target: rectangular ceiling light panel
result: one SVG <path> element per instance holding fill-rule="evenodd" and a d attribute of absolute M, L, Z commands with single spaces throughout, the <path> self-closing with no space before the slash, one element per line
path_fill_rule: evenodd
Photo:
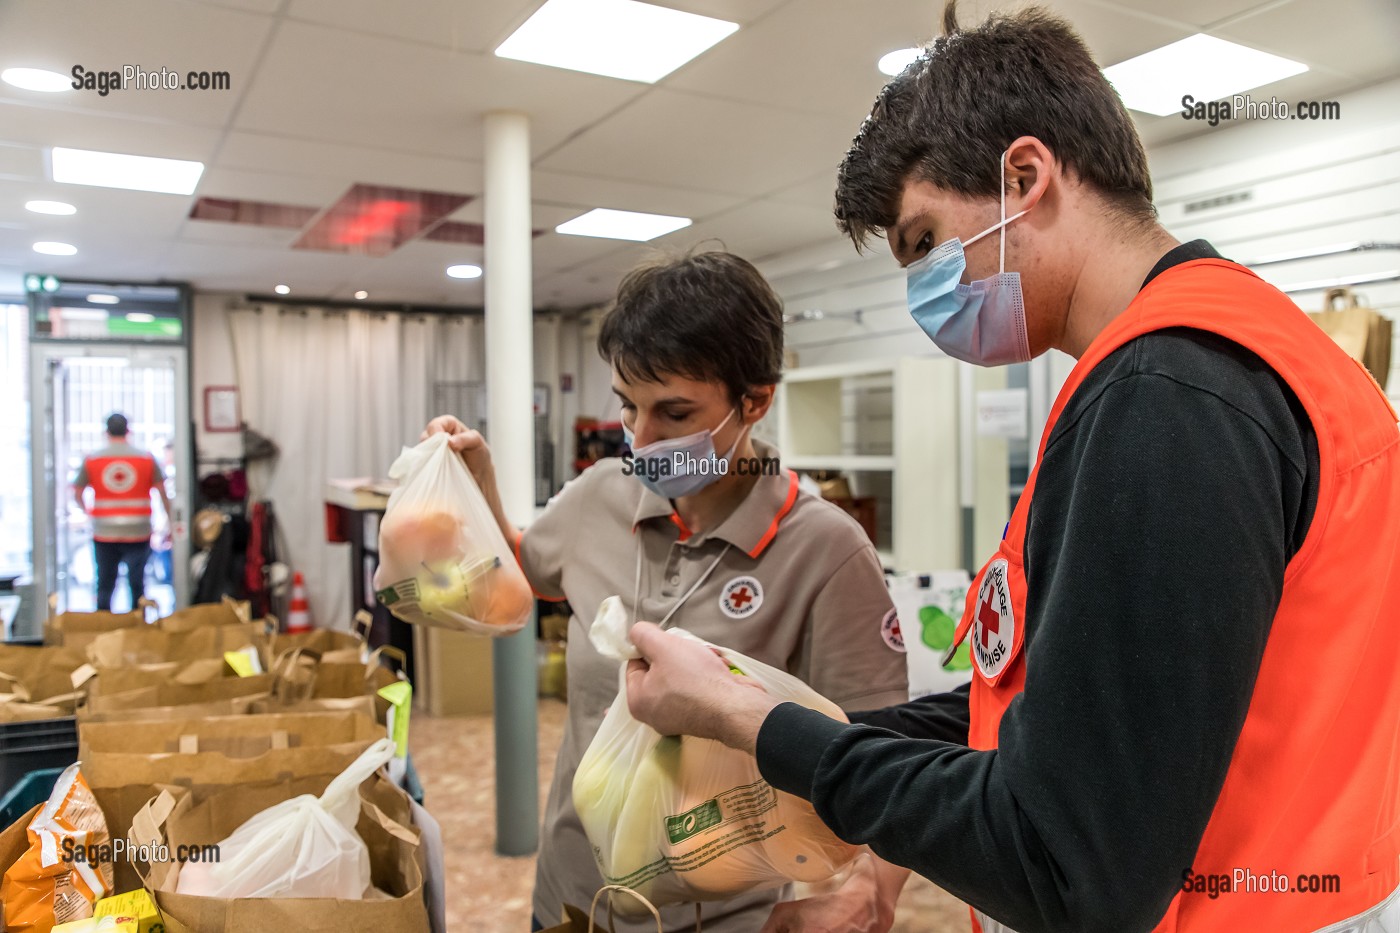
<path fill-rule="evenodd" d="M 549 0 L 495 50 L 496 56 L 645 83 L 654 83 L 738 30 L 738 24 L 633 0 Z"/>
<path fill-rule="evenodd" d="M 562 234 L 637 241 L 647 241 L 689 226 L 692 222 L 690 218 L 597 208 L 555 227 L 556 232 Z"/>
<path fill-rule="evenodd" d="M 1227 98 L 1308 71 L 1304 64 L 1204 34 L 1197 34 L 1104 69 L 1104 73 L 1130 109 L 1161 116 L 1182 112 L 1182 98 L 1188 94 L 1197 102 L 1211 102 Z"/>
<path fill-rule="evenodd" d="M 174 194 L 188 195 L 193 194 L 205 166 L 200 162 L 57 147 L 51 150 L 52 177 L 54 182 Z"/>

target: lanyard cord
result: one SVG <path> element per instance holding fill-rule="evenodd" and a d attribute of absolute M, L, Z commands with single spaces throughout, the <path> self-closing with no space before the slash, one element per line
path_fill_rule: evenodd
<path fill-rule="evenodd" d="M 717 567 L 731 546 L 727 542 L 724 548 L 694 584 L 675 602 L 662 620 L 656 624 L 660 627 L 664 627 L 671 617 L 708 578 Z M 642 543 L 639 530 L 633 605 L 633 623 L 639 622 L 640 604 L 640 588 L 643 560 L 643 554 Z"/>

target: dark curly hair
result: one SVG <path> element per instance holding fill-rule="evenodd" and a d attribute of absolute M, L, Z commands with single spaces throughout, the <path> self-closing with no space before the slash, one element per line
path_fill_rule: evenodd
<path fill-rule="evenodd" d="M 1129 114 L 1078 34 L 1062 19 L 1038 6 L 991 18 L 967 32 L 957 25 L 955 0 L 944 6 L 943 36 L 929 43 L 920 56 L 882 89 L 839 169 L 834 211 L 838 226 L 860 249 L 870 236 L 879 236 L 897 222 L 900 199 L 906 180 L 926 180 L 942 188 L 970 196 L 999 196 L 1003 182 L 997 159 L 1018 136 L 1039 138 L 1073 174 L 1099 191 L 1117 215 L 1132 222 L 1156 219 L 1146 153 Z"/>

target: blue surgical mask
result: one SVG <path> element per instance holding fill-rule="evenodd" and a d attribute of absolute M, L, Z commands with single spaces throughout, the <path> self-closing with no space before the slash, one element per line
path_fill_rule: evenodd
<path fill-rule="evenodd" d="M 624 435 L 634 461 L 641 461 L 633 475 L 647 488 L 665 498 L 672 499 L 693 495 L 712 483 L 727 473 L 730 459 L 734 454 L 743 435 L 742 431 L 721 461 L 715 457 L 714 436 L 734 416 L 732 410 L 721 423 L 713 429 L 676 438 L 662 439 L 640 448 L 635 446 L 633 432 L 624 425 Z M 650 461 L 658 465 L 658 469 L 650 472 L 641 465 Z M 701 460 L 709 462 L 709 468 L 703 472 L 696 469 Z M 659 469 L 663 463 L 666 470 Z"/>
<path fill-rule="evenodd" d="M 1029 361 L 1030 355 L 1024 305 L 1019 273 L 1005 271 L 1005 227 L 1030 209 L 1006 217 L 1005 184 L 1001 187 L 1001 221 L 964 242 L 955 237 L 940 244 L 928 254 L 906 268 L 909 311 L 924 332 L 949 356 L 977 365 L 992 366 Z M 966 269 L 964 249 L 998 229 L 1001 233 L 999 275 L 962 285 L 960 281 Z"/>

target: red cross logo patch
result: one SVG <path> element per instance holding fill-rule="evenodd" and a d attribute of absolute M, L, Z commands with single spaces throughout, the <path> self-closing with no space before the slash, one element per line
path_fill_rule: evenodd
<path fill-rule="evenodd" d="M 993 678 L 1001 672 L 1011 657 L 1014 644 L 1016 622 L 1007 579 L 1009 565 L 1005 559 L 997 559 L 990 564 L 980 582 L 971 637 L 973 656 L 982 675 L 988 679 Z"/>
<path fill-rule="evenodd" d="M 750 576 L 741 576 L 728 581 L 721 590 L 719 605 L 722 612 L 730 618 L 741 619 L 751 616 L 763 603 L 763 590 L 758 580 Z"/>
<path fill-rule="evenodd" d="M 119 493 L 130 491 L 136 483 L 136 473 L 131 465 L 117 459 L 105 466 L 102 472 L 102 481 L 104 486 L 112 492 Z"/>

